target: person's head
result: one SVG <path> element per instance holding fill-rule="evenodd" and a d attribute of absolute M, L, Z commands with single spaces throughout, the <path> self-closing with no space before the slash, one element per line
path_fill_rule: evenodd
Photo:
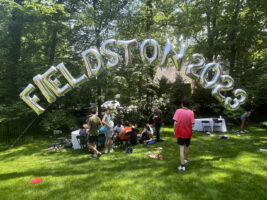
<path fill-rule="evenodd" d="M 158 107 L 154 107 L 154 112 L 156 112 L 160 109 Z"/>
<path fill-rule="evenodd" d="M 129 121 L 125 121 L 125 126 L 130 126 Z"/>
<path fill-rule="evenodd" d="M 183 99 L 181 104 L 183 108 L 184 107 L 189 107 L 190 106 L 190 102 L 189 99 L 185 99 L 187 98 Z"/>
<path fill-rule="evenodd" d="M 150 127 L 150 126 L 147 122 L 145 125 L 145 128 L 149 129 Z"/>
<path fill-rule="evenodd" d="M 110 108 L 106 108 L 105 111 L 106 114 L 110 114 L 111 111 Z"/>
<path fill-rule="evenodd" d="M 97 114 L 97 107 L 93 107 L 92 109 L 91 107 L 91 113 L 93 114 Z"/>
<path fill-rule="evenodd" d="M 83 128 L 85 129 L 89 129 L 89 128 L 88 124 L 83 124 Z"/>
<path fill-rule="evenodd" d="M 118 121 L 117 125 L 120 126 L 122 125 L 121 121 Z"/>
<path fill-rule="evenodd" d="M 138 128 L 138 124 L 136 123 L 134 127 L 137 128 Z"/>

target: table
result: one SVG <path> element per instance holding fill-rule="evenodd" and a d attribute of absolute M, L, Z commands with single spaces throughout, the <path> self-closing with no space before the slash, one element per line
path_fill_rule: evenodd
<path fill-rule="evenodd" d="M 72 142 L 73 146 L 72 145 L 73 149 L 81 149 L 80 143 L 79 142 L 77 138 L 75 137 L 78 136 L 79 136 L 80 129 L 72 132 L 71 133 Z"/>
<path fill-rule="evenodd" d="M 214 123 L 213 118 L 202 118 L 198 119 L 195 119 L 195 124 L 193 128 L 194 131 L 203 131 L 202 121 L 209 121 L 210 123 L 211 130 L 213 133 L 213 129 Z M 224 119 L 222 118 L 217 118 L 222 121 L 221 124 L 220 128 L 219 126 L 219 131 L 222 132 L 226 132 L 227 130 L 226 124 Z"/>

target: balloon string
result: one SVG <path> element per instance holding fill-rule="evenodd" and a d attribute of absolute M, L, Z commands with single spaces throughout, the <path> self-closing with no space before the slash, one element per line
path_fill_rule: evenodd
<path fill-rule="evenodd" d="M 19 134 L 19 136 L 15 141 L 10 147 L 9 149 L 13 148 L 14 146 L 17 142 L 26 132 L 32 125 L 35 121 L 40 115 L 37 115 L 28 125 L 24 130 L 20 136 Z M 46 107 L 49 108 L 51 104 L 50 104 Z"/>
<path fill-rule="evenodd" d="M 10 147 L 9 149 L 13 148 L 14 146 L 17 142 L 26 132 L 32 125 L 39 116 L 39 115 L 35 117 L 36 118 L 32 120 L 24 130 L 22 133 L 15 141 Z"/>

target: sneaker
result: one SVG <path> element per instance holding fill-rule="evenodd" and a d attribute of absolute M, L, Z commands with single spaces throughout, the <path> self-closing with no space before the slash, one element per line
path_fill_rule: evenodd
<path fill-rule="evenodd" d="M 105 152 L 106 155 L 108 153 L 108 149 L 106 147 Z"/>
<path fill-rule="evenodd" d="M 185 166 L 180 165 L 178 168 L 179 171 L 181 171 L 185 172 L 186 168 L 185 170 Z"/>
<path fill-rule="evenodd" d="M 189 161 L 185 159 L 184 162 L 185 166 L 186 165 L 190 162 Z"/>
<path fill-rule="evenodd" d="M 114 151 L 112 147 L 110 150 L 110 154 L 111 153 Z"/>
<path fill-rule="evenodd" d="M 93 158 L 98 158 L 97 154 L 93 154 L 92 157 Z"/>
<path fill-rule="evenodd" d="M 97 154 L 98 158 L 102 155 L 101 152 L 98 151 Z"/>

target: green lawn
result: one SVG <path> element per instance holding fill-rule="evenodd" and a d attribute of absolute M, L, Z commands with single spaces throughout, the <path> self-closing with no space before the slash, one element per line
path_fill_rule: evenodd
<path fill-rule="evenodd" d="M 129 199 L 143 200 L 155 199 L 192 200 L 190 199 L 254 200 L 267 198 L 267 152 L 259 152 L 260 148 L 267 148 L 267 131 L 256 127 L 249 127 L 250 132 L 239 137 L 234 134 L 229 134 L 231 139 L 218 139 L 219 133 L 209 136 L 205 136 L 201 133 L 194 133 L 191 149 L 190 162 L 185 173 L 178 171 L 179 157 L 178 147 L 172 133 L 172 129 L 165 128 L 164 142 L 147 147 L 140 145 L 135 146 L 133 154 L 126 154 L 124 150 L 117 150 L 113 154 L 104 155 L 98 160 L 92 159 L 91 155 L 79 150 L 65 149 L 59 153 L 48 153 L 43 150 L 48 147 L 51 141 L 36 141 L 8 150 L 0 151 L 0 200 L 19 199 L 25 200 L 36 199 L 64 199 L 85 200 L 118 199 L 122 200 Z M 158 146 L 164 147 L 161 153 L 165 157 L 164 161 L 150 158 L 146 155 L 148 151 L 157 152 L 152 149 Z M 39 177 L 45 180 L 35 185 L 30 184 L 30 180 Z"/>

